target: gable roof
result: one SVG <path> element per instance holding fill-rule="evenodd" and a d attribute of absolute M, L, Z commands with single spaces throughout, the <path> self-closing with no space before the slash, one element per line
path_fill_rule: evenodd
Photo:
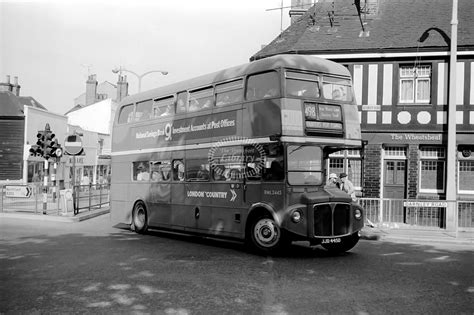
<path fill-rule="evenodd" d="M 317 3 L 269 44 L 250 58 L 252 60 L 263 58 L 277 54 L 287 53 L 300 54 L 333 54 L 352 53 L 416 51 L 449 51 L 449 41 L 451 30 L 452 0 L 384 0 L 360 1 L 362 8 L 366 2 L 377 3 L 376 10 L 368 13 L 362 12 L 359 19 L 358 11 L 355 4 L 358 0 L 339 0 L 337 1 L 322 1 Z M 458 0 L 458 22 L 457 47 L 458 51 L 464 51 L 474 50 L 474 18 L 474 2 L 470 0 Z M 418 41 L 423 33 L 430 28 L 429 36 L 422 44 Z"/>
<path fill-rule="evenodd" d="M 43 105 L 38 102 L 32 97 L 29 96 L 23 97 L 16 96 L 14 93 L 8 91 L 0 92 L 0 116 L 5 117 L 20 117 L 24 116 L 24 105 L 41 109 L 47 110 Z"/>

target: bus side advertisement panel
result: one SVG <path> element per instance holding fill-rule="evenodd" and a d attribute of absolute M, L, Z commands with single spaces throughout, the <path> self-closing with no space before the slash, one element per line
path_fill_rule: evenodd
<path fill-rule="evenodd" d="M 215 113 L 208 115 L 198 116 L 190 118 L 178 119 L 173 121 L 153 122 L 149 124 L 133 126 L 129 129 L 129 134 L 118 136 L 113 137 L 113 148 L 114 152 L 121 151 L 147 149 L 185 144 L 194 140 L 200 140 L 209 139 L 217 137 L 237 136 L 237 111 L 229 111 L 227 112 Z"/>

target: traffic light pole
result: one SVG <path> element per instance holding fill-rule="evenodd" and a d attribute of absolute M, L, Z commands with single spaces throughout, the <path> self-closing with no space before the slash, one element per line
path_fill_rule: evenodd
<path fill-rule="evenodd" d="M 43 214 L 47 214 L 47 201 L 48 185 L 49 179 L 48 181 L 49 173 L 49 164 L 48 160 L 45 159 L 44 161 L 44 165 L 45 173 L 44 178 L 43 197 Z"/>

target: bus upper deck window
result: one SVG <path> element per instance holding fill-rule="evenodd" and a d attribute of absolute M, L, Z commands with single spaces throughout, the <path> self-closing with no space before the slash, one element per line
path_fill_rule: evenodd
<path fill-rule="evenodd" d="M 323 80 L 323 94 L 324 98 L 328 99 L 344 101 L 351 101 L 352 97 L 350 81 L 345 79 L 335 78 L 325 76 Z"/>
<path fill-rule="evenodd" d="M 120 111 L 118 122 L 120 124 L 127 123 L 133 121 L 133 112 L 134 108 L 133 104 L 128 105 L 124 106 L 123 106 Z"/>
<path fill-rule="evenodd" d="M 286 75 L 286 95 L 289 96 L 311 98 L 319 98 L 320 94 L 319 87 L 319 79 L 316 74 L 300 73 L 291 71 L 287 71 L 285 75 Z"/>
<path fill-rule="evenodd" d="M 276 97 L 280 97 L 280 85 L 279 74 L 274 71 L 263 73 L 249 76 L 247 80 L 246 100 L 255 100 Z"/>
<path fill-rule="evenodd" d="M 166 97 L 168 98 L 163 98 L 158 100 L 154 100 L 153 103 L 153 116 L 154 118 L 159 117 L 163 117 L 171 115 L 175 114 L 174 113 L 174 97 Z"/>
<path fill-rule="evenodd" d="M 203 109 L 210 109 L 213 105 L 213 89 L 214 88 L 210 87 L 208 88 L 192 91 L 189 94 L 189 104 L 188 111 L 191 112 Z"/>
<path fill-rule="evenodd" d="M 178 93 L 177 99 L 177 103 L 176 112 L 178 113 L 182 113 L 186 112 L 187 106 L 187 92 L 180 92 L 182 93 Z"/>
<path fill-rule="evenodd" d="M 148 100 L 146 101 L 137 103 L 135 114 L 135 120 L 138 121 L 147 120 L 151 118 L 152 118 L 152 100 Z"/>
<path fill-rule="evenodd" d="M 215 93 L 216 93 L 216 106 L 222 106 L 242 101 L 243 97 L 243 80 L 242 79 L 238 80 L 216 85 Z"/>

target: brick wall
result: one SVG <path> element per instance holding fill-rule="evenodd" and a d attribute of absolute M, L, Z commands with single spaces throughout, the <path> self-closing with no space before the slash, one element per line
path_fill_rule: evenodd
<path fill-rule="evenodd" d="M 381 163 L 381 145 L 372 145 L 370 144 L 365 147 L 365 154 L 363 162 L 364 163 L 363 186 L 363 196 L 367 198 L 378 198 L 380 195 L 380 173 L 382 168 Z"/>
<path fill-rule="evenodd" d="M 407 196 L 409 199 L 413 199 L 417 198 L 418 190 L 418 176 L 419 178 L 418 171 L 418 156 L 419 154 L 418 145 L 409 145 L 407 153 L 408 162 L 407 169 Z"/>

